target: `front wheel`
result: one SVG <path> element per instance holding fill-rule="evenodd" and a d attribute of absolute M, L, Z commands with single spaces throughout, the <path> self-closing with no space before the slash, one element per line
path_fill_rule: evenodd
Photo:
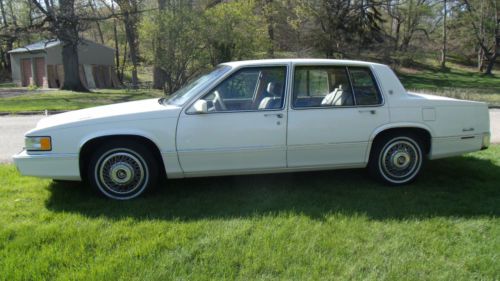
<path fill-rule="evenodd" d="M 125 141 L 117 142 L 113 141 L 102 146 L 93 154 L 89 163 L 88 172 L 88 178 L 92 186 L 102 194 L 112 199 L 123 200 L 127 200 L 137 197 L 153 187 L 156 183 L 158 176 L 158 171 L 155 159 L 150 151 L 144 147 L 134 142 Z"/>
<path fill-rule="evenodd" d="M 418 175 L 422 167 L 424 159 L 423 160 L 422 146 L 419 138 L 410 134 L 406 134 L 404 135 L 392 135 L 384 137 L 376 142 L 374 144 L 369 163 L 369 169 L 372 175 L 383 181 L 392 185 L 402 185 L 412 182 Z"/>

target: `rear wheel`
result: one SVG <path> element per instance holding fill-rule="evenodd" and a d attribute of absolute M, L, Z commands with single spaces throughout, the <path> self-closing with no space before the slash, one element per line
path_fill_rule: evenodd
<path fill-rule="evenodd" d="M 378 140 L 374 144 L 371 155 L 369 165 L 369 169 L 372 175 L 381 180 L 392 185 L 401 185 L 409 183 L 415 180 L 421 169 L 424 161 L 423 156 L 423 147 L 419 138 L 411 134 L 401 134 L 397 135 L 391 135 L 385 136 Z"/>
<path fill-rule="evenodd" d="M 89 162 L 88 171 L 88 178 L 92 186 L 103 195 L 110 198 L 120 200 L 128 200 L 139 196 L 153 187 L 157 183 L 158 175 L 158 171 L 157 164 L 153 155 L 146 147 L 131 141 L 113 141 L 100 146 L 92 156 Z"/>

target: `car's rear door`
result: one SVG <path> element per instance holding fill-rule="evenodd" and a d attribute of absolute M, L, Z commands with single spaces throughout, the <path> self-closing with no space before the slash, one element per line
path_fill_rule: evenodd
<path fill-rule="evenodd" d="M 291 100 L 291 107 L 288 113 L 287 154 L 288 168 L 323 166 L 327 167 L 344 166 L 360 166 L 366 162 L 369 140 L 371 135 L 375 129 L 389 121 L 389 113 L 376 80 L 369 67 L 323 66 L 296 66 L 294 70 L 293 89 Z"/>
<path fill-rule="evenodd" d="M 194 114 L 188 109 L 180 115 L 178 124 L 176 140 L 179 160 L 185 175 L 209 175 L 239 173 L 286 167 L 286 127 L 285 92 L 288 74 L 286 65 L 244 68 L 233 74 L 201 98 L 207 101 L 209 112 L 205 114 Z M 268 85 L 277 86 L 272 93 L 267 92 Z M 223 101 L 217 101 L 217 96 Z"/>

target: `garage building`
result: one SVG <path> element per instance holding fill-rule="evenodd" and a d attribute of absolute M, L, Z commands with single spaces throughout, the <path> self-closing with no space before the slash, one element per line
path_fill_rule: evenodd
<path fill-rule="evenodd" d="M 13 82 L 19 86 L 25 86 L 34 85 L 45 88 L 60 88 L 64 81 L 64 73 L 62 63 L 62 48 L 60 40 L 45 40 L 22 47 L 10 50 L 12 78 Z M 78 47 L 78 51 L 80 66 L 80 78 L 83 84 L 89 88 L 116 88 L 121 86 L 116 74 L 114 67 L 114 49 L 108 47 L 88 40 L 81 40 Z"/>

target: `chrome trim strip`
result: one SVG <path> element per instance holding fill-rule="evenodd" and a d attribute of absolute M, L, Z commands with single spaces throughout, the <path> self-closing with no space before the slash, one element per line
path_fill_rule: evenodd
<path fill-rule="evenodd" d="M 354 108 L 358 108 L 374 107 L 376 108 L 385 106 L 385 96 L 381 90 L 380 85 L 378 78 L 373 70 L 372 66 L 362 66 L 350 65 L 342 64 L 344 65 L 324 64 L 293 64 L 292 69 L 292 88 L 290 91 L 290 109 L 295 110 L 321 109 L 333 109 Z M 350 106 L 331 106 L 309 107 L 293 107 L 293 86 L 295 75 L 295 70 L 296 66 L 307 67 L 316 67 L 314 66 L 323 67 L 328 67 L 330 66 L 340 68 L 338 67 L 343 67 L 346 71 L 352 91 L 354 101 L 356 105 Z M 365 68 L 369 69 L 376 84 L 378 91 L 379 95 L 382 99 L 382 103 L 375 105 L 357 105 L 355 98 L 355 94 L 352 85 L 351 77 L 348 70 L 348 67 L 352 67 Z"/>

